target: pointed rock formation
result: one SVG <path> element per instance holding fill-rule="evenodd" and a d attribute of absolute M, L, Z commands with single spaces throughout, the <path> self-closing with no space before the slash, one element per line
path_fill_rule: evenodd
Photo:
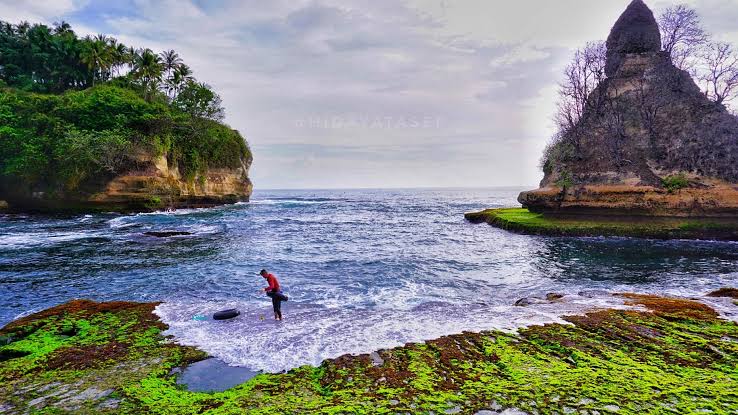
<path fill-rule="evenodd" d="M 607 53 L 606 76 L 613 76 L 619 67 L 625 55 L 631 53 L 659 52 L 661 48 L 661 39 L 659 27 L 651 11 L 642 0 L 633 0 L 614 25 L 606 42 Z"/>
<path fill-rule="evenodd" d="M 706 99 L 688 73 L 673 66 L 667 53 L 661 51 L 659 29 L 651 11 L 641 0 L 634 0 L 614 25 L 607 42 L 607 77 L 592 94 L 583 115 L 574 128 L 564 133 L 548 153 L 544 163 L 544 177 L 540 189 L 521 193 L 518 200 L 531 210 L 576 213 L 710 217 L 715 216 L 738 217 L 738 118 L 728 112 L 725 107 Z"/>

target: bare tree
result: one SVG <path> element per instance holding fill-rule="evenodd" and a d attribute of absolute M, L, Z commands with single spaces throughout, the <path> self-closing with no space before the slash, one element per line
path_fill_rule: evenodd
<path fill-rule="evenodd" d="M 597 87 L 605 78 L 606 47 L 604 42 L 589 42 L 584 48 L 576 51 L 572 61 L 564 70 L 565 78 L 559 87 L 559 101 L 555 120 L 561 132 L 570 131 L 582 117 L 587 106 L 591 95 Z"/>
<path fill-rule="evenodd" d="M 730 43 L 722 42 L 713 42 L 708 47 L 703 55 L 704 63 L 704 67 L 699 74 L 699 80 L 703 82 L 705 95 L 718 104 L 726 104 L 738 96 L 738 55 L 733 47 Z"/>
<path fill-rule="evenodd" d="M 699 16 L 695 10 L 684 4 L 680 4 L 666 9 L 659 17 L 658 21 L 661 32 L 663 50 L 669 54 L 675 66 L 681 69 L 689 71 L 694 67 L 696 61 L 700 56 L 701 50 L 705 47 L 709 40 L 709 36 L 702 27 Z"/>

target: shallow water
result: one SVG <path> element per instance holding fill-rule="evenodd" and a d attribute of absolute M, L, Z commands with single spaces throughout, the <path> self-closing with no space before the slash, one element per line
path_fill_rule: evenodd
<path fill-rule="evenodd" d="M 556 320 L 558 315 L 613 303 L 607 295 L 576 295 L 583 290 L 654 292 L 694 296 L 722 286 L 738 286 L 738 244 L 722 242 L 655 241 L 620 238 L 564 238 L 517 235 L 484 225 L 473 225 L 464 221 L 463 212 L 489 207 L 514 205 L 519 189 L 438 190 L 256 191 L 252 203 L 208 209 L 133 215 L 100 214 L 69 217 L 0 216 L 0 323 L 75 298 L 165 301 L 157 310 L 179 341 L 199 346 L 227 363 L 264 371 L 279 371 L 347 353 L 361 353 L 466 330 L 511 329 L 526 324 Z M 275 272 L 291 298 L 283 307 L 285 322 L 272 321 L 270 300 L 258 292 L 265 282 L 256 273 L 264 267 Z M 518 307 L 511 306 L 517 298 L 554 292 L 568 294 L 565 303 Z M 198 320 L 193 317 L 232 307 L 240 308 L 242 315 L 231 321 Z M 193 235 L 159 238 L 143 235 L 148 231 L 187 231 Z"/>

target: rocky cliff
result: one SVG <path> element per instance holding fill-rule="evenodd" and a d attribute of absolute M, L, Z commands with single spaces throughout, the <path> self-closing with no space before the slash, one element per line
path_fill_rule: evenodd
<path fill-rule="evenodd" d="M 72 90 L 59 94 L 31 93 L 12 88 L 0 88 L 0 202 L 0 210 L 57 212 L 62 211 L 140 211 L 186 207 L 202 207 L 248 200 L 252 187 L 248 175 L 252 154 L 244 137 L 237 131 L 216 119 L 183 111 L 164 96 L 148 101 L 134 88 L 103 84 L 83 90 Z"/>
<path fill-rule="evenodd" d="M 540 189 L 521 193 L 518 200 L 531 210 L 564 213 L 581 213 L 680 216 L 738 216 L 738 118 L 729 113 L 724 106 L 714 103 L 704 96 L 688 73 L 675 67 L 666 53 L 661 51 L 659 29 L 651 11 L 641 0 L 634 0 L 615 24 L 607 40 L 606 78 L 591 95 L 581 119 L 553 145 L 550 158 L 544 164 L 544 176 Z"/>
<path fill-rule="evenodd" d="M 166 155 L 157 156 L 148 151 L 138 149 L 132 156 L 135 160 L 135 168 L 111 177 L 102 177 L 87 183 L 74 191 L 34 191 L 26 188 L 2 189 L 8 205 L 6 209 L 13 211 L 115 211 L 122 212 L 199 207 L 208 207 L 241 201 L 248 201 L 253 187 L 248 175 L 252 158 L 242 158 L 240 168 L 210 168 L 192 178 L 185 178 L 176 163 L 171 163 Z"/>
<path fill-rule="evenodd" d="M 142 153 L 142 164 L 148 168 L 128 172 L 109 181 L 101 191 L 89 195 L 81 202 L 91 207 L 119 207 L 114 210 L 146 210 L 167 208 L 206 207 L 249 200 L 253 187 L 248 175 L 251 159 L 242 159 L 242 165 L 238 168 L 212 168 L 199 175 L 193 181 L 183 178 L 177 166 L 170 166 L 166 156 L 152 157 Z"/>

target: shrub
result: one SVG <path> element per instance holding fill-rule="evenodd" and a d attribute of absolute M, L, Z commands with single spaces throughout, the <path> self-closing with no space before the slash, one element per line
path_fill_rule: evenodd
<path fill-rule="evenodd" d="M 680 174 L 668 176 L 662 179 L 662 184 L 670 194 L 681 189 L 689 187 L 689 181 L 687 177 L 682 173 L 678 173 Z"/>

